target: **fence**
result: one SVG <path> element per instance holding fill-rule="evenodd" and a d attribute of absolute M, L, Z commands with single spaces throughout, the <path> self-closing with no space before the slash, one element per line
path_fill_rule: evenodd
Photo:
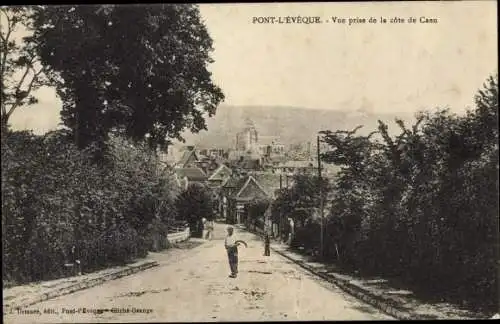
<path fill-rule="evenodd" d="M 189 227 L 184 227 L 181 231 L 179 227 L 178 230 L 180 231 L 173 232 L 175 231 L 170 232 L 169 230 L 169 235 L 168 233 L 167 238 L 168 242 L 172 243 L 176 243 L 184 241 L 190 238 L 190 231 Z"/>
<path fill-rule="evenodd" d="M 190 229 L 187 223 L 181 222 L 183 223 L 176 223 L 171 225 L 168 230 L 167 239 L 169 243 L 176 243 L 181 242 L 186 240 L 190 237 L 191 233 L 190 234 Z"/>

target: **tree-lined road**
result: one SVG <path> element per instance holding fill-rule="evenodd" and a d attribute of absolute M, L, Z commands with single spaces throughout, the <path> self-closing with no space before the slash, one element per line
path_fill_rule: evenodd
<path fill-rule="evenodd" d="M 228 278 L 229 272 L 227 257 L 223 244 L 225 225 L 216 225 L 214 240 L 198 248 L 185 252 L 190 255 L 171 264 L 166 260 L 158 267 L 86 290 L 31 306 L 29 310 L 38 311 L 42 314 L 7 314 L 3 317 L 6 323 L 61 322 L 132 322 L 167 321 L 243 321 L 284 320 L 288 321 L 303 320 L 382 320 L 391 318 L 346 294 L 339 289 L 316 278 L 284 258 L 272 252 L 270 257 L 263 256 L 264 249 L 262 241 L 252 234 L 244 232 L 237 232 L 238 237 L 248 242 L 248 248 L 240 248 L 239 276 L 235 279 Z M 107 311 L 100 314 L 82 313 L 82 308 L 89 310 L 107 309 L 115 311 Z M 58 314 L 43 314 L 47 310 L 53 310 Z"/>

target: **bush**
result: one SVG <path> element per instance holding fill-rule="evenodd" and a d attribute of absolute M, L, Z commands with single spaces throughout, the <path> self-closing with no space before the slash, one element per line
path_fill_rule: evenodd
<path fill-rule="evenodd" d="M 291 243 L 291 247 L 297 248 L 301 247 L 308 251 L 319 251 L 320 247 L 320 235 L 321 227 L 319 223 L 315 222 L 308 222 L 305 226 L 297 228 L 295 235 Z"/>
<path fill-rule="evenodd" d="M 176 193 L 172 180 L 166 171 L 158 171 L 156 157 L 139 145 L 132 145 L 118 138 L 112 138 L 108 145 L 107 161 L 103 164 L 94 164 L 88 151 L 79 151 L 72 143 L 71 137 L 62 130 L 37 137 L 29 132 L 11 132 L 2 137 L 2 216 L 3 264 L 4 278 L 21 283 L 36 280 L 50 279 L 62 276 L 67 272 L 63 265 L 81 259 L 83 271 L 91 271 L 112 264 L 120 264 L 145 255 L 152 244 L 144 237 L 151 231 L 157 231 L 166 237 L 166 224 L 171 217 Z"/>
<path fill-rule="evenodd" d="M 192 236 L 200 238 L 202 237 L 203 226 L 202 219 L 213 220 L 214 218 L 212 195 L 209 188 L 199 184 L 194 183 L 189 185 L 187 190 L 181 193 L 176 200 L 176 206 L 177 214 L 181 216 L 181 220 L 186 221 L 189 225 Z"/>
<path fill-rule="evenodd" d="M 159 251 L 168 248 L 169 244 L 167 239 L 168 231 L 169 226 L 156 218 L 143 232 L 143 236 L 145 240 L 145 244 L 149 251 Z"/>
<path fill-rule="evenodd" d="M 496 310 L 498 297 L 498 117 L 498 77 L 491 77 L 476 97 L 476 107 L 462 116 L 451 115 L 447 110 L 418 113 L 416 123 L 409 129 L 401 120 L 395 120 L 402 133 L 394 137 L 389 136 L 387 125 L 379 120 L 379 130 L 367 136 L 355 136 L 356 130 L 350 131 L 325 132 L 325 140 L 333 149 L 323 155 L 324 161 L 342 166 L 334 184 L 325 244 L 329 256 L 333 259 L 334 246 L 338 247 L 342 266 L 359 269 L 362 273 L 397 277 L 421 292 L 440 296 L 453 301 Z M 296 245 L 304 244 L 312 239 L 305 228 L 297 237 Z"/>
<path fill-rule="evenodd" d="M 254 200 L 248 204 L 246 209 L 247 215 L 246 222 L 246 226 L 248 226 L 254 230 L 264 230 L 265 220 L 264 214 L 269 206 L 269 202 L 266 200 Z"/>

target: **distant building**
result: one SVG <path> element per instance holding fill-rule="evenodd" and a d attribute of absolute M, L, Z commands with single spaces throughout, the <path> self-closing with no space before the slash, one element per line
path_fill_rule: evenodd
<path fill-rule="evenodd" d="M 193 146 L 187 146 L 178 162 L 174 165 L 176 169 L 181 168 L 183 169 L 188 168 L 198 168 L 202 170 L 207 176 L 211 175 L 220 165 L 221 161 L 217 159 L 212 156 L 208 156 L 204 153 L 210 152 L 207 150 L 198 150 Z"/>
<path fill-rule="evenodd" d="M 214 188 L 222 186 L 225 181 L 231 176 L 233 172 L 229 167 L 224 164 L 221 164 L 210 176 L 208 179 L 209 187 Z"/>
<path fill-rule="evenodd" d="M 274 167 L 274 168 L 277 173 L 288 174 L 304 173 L 311 172 L 317 172 L 317 166 L 314 161 L 309 160 L 292 160 L 281 163 Z"/>
<path fill-rule="evenodd" d="M 262 162 L 260 157 L 252 158 L 254 157 L 240 157 L 240 160 L 234 161 L 231 164 L 232 167 L 236 169 L 247 170 L 245 171 L 260 170 L 262 167 Z"/>
<path fill-rule="evenodd" d="M 180 159 L 182 155 L 182 151 L 181 153 L 178 148 L 174 145 L 169 145 L 167 149 L 157 149 L 159 160 L 163 163 L 170 166 L 174 166 Z"/>
<path fill-rule="evenodd" d="M 252 176 L 245 176 L 243 177 L 232 177 L 223 185 L 223 211 L 227 222 L 237 224 L 245 222 L 245 206 L 255 200 L 269 199 L 266 192 Z"/>
<path fill-rule="evenodd" d="M 220 160 L 227 159 L 228 157 L 228 151 L 227 149 L 219 148 L 210 148 L 206 149 L 201 149 L 197 152 L 201 155 L 203 155 L 209 158 Z"/>
<path fill-rule="evenodd" d="M 264 155 L 271 156 L 276 155 L 280 156 L 285 154 L 285 145 L 281 144 L 278 136 L 260 136 L 259 141 L 259 149 L 261 154 Z"/>
<path fill-rule="evenodd" d="M 230 151 L 227 157 L 233 166 L 248 170 L 263 170 L 270 169 L 270 166 L 281 162 L 285 156 L 285 147 L 279 140 L 279 136 L 260 136 L 251 120 L 246 119 L 246 125 L 243 131 L 238 133 L 236 137 L 236 145 L 235 149 Z"/>
<path fill-rule="evenodd" d="M 247 220 L 246 207 L 255 200 L 266 200 L 270 201 L 274 197 L 276 192 L 280 187 L 280 179 L 279 175 L 265 172 L 250 172 L 241 174 L 234 173 L 222 186 L 222 216 L 230 223 L 243 223 Z"/>
<path fill-rule="evenodd" d="M 258 134 L 256 129 L 253 123 L 250 119 L 246 119 L 245 123 L 245 127 L 242 132 L 237 133 L 236 138 L 236 150 L 241 151 L 246 151 L 253 150 L 257 149 L 258 138 Z"/>
<path fill-rule="evenodd" d="M 317 155 L 317 154 L 312 148 L 311 142 L 307 142 L 305 143 L 299 143 L 291 144 L 285 154 L 286 154 L 287 158 L 293 160 L 308 160 L 315 159 Z"/>
<path fill-rule="evenodd" d="M 267 172 L 253 172 L 249 174 L 259 183 L 259 184 L 264 190 L 270 198 L 274 198 L 281 185 L 282 179 L 280 179 L 280 175 L 278 174 Z"/>
<path fill-rule="evenodd" d="M 195 167 L 188 168 L 179 168 L 175 169 L 175 173 L 177 181 L 179 185 L 183 190 L 187 190 L 188 186 L 193 183 L 205 185 L 208 179 L 207 175 L 203 171 L 202 169 Z"/>
<path fill-rule="evenodd" d="M 182 156 L 178 162 L 176 163 L 176 167 L 178 168 L 182 168 L 197 167 L 196 162 L 199 162 L 200 160 L 196 151 L 194 147 L 195 146 L 187 146 L 184 151 Z"/>
<path fill-rule="evenodd" d="M 208 150 L 208 154 L 207 155 L 214 158 L 221 159 L 227 158 L 227 150 L 218 148 L 213 148 Z"/>

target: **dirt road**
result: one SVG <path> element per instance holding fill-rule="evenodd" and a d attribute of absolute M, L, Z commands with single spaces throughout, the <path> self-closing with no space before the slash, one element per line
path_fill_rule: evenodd
<path fill-rule="evenodd" d="M 314 277 L 289 261 L 272 252 L 270 257 L 263 256 L 264 249 L 262 241 L 252 234 L 237 231 L 237 235 L 248 243 L 248 248 L 240 248 L 239 276 L 235 279 L 229 278 L 229 267 L 225 250 L 223 245 L 224 225 L 217 225 L 214 240 L 192 250 L 187 250 L 188 255 L 178 260 L 160 260 L 161 266 L 86 290 L 31 306 L 22 313 L 5 314 L 4 319 L 5 323 L 28 323 L 85 322 L 211 321 L 308 320 L 381 320 L 391 318 L 346 294 L 339 289 Z"/>

